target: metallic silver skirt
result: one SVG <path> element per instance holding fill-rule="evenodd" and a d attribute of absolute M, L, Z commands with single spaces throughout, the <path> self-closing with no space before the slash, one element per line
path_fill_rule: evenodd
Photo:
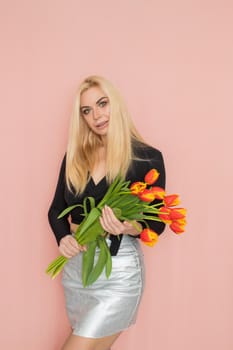
<path fill-rule="evenodd" d="M 96 282 L 91 286 L 84 288 L 82 285 L 81 270 L 82 272 L 82 253 L 70 259 L 63 269 L 62 283 L 64 288 L 67 312 L 70 323 L 73 330 L 73 334 L 85 337 L 95 338 L 99 338 L 117 333 L 127 328 L 131 325 L 135 323 L 138 309 L 144 287 L 144 263 L 143 254 L 140 245 L 139 240 L 128 235 L 124 235 L 117 255 L 112 257 L 112 272 L 109 279 L 106 278 L 104 271 Z M 107 238 L 107 242 L 110 246 L 111 241 Z"/>

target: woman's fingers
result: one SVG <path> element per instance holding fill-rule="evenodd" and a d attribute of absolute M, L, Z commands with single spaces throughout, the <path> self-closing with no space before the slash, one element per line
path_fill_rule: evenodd
<path fill-rule="evenodd" d="M 64 255 L 66 258 L 70 258 L 76 255 L 81 251 L 86 250 L 86 248 L 85 246 L 81 246 L 79 245 L 74 237 L 70 235 L 67 235 L 61 239 L 59 247 L 59 250 L 63 256 Z"/>
<path fill-rule="evenodd" d="M 117 235 L 123 233 L 124 233 L 124 224 L 119 220 L 118 220 L 113 211 L 110 207 L 106 206 L 105 206 L 102 211 L 102 215 L 100 218 L 100 222 L 105 231 L 109 232 L 109 233 Z"/>
<path fill-rule="evenodd" d="M 122 222 L 118 220 L 113 211 L 110 207 L 106 206 L 105 206 L 102 211 L 102 215 L 100 218 L 100 222 L 105 231 L 111 234 L 115 235 L 124 234 L 128 234 L 137 236 L 139 234 L 141 227 L 141 225 L 135 222 L 135 226 L 130 222 L 126 221 Z"/>
<path fill-rule="evenodd" d="M 118 220 L 113 211 L 110 207 L 106 206 L 105 206 L 102 211 L 102 215 L 100 218 L 100 222 L 105 231 L 106 231 L 114 235 L 118 235 L 122 233 L 125 234 L 131 233 L 129 232 L 132 231 L 133 227 L 130 223 L 126 221 L 122 222 L 119 220 Z"/>

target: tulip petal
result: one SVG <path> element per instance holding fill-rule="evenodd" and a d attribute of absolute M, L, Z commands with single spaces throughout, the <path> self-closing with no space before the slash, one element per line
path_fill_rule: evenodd
<path fill-rule="evenodd" d="M 146 188 L 147 184 L 143 182 L 138 182 L 140 181 L 136 182 L 135 182 L 131 184 L 130 189 L 132 194 L 136 195 L 143 191 Z"/>
<path fill-rule="evenodd" d="M 170 217 L 171 220 L 175 220 L 184 218 L 186 215 L 186 209 L 182 208 L 171 208 Z"/>
<path fill-rule="evenodd" d="M 152 191 L 148 189 L 145 189 L 144 191 L 138 194 L 138 197 L 143 201 L 148 202 L 152 202 L 155 198 L 155 197 Z"/>
<path fill-rule="evenodd" d="M 154 186 L 150 188 L 150 192 L 151 190 L 154 195 L 156 200 L 157 199 L 164 199 L 165 195 L 165 190 L 163 188 Z"/>
<path fill-rule="evenodd" d="M 143 242 L 145 244 L 149 246 L 153 246 L 156 242 L 157 244 L 158 238 L 158 234 L 154 231 L 148 228 L 145 228 L 140 234 L 140 238 Z"/>
<path fill-rule="evenodd" d="M 154 184 L 154 182 L 156 182 L 160 174 L 156 169 L 152 169 L 145 175 L 144 179 L 147 184 L 150 185 Z"/>
<path fill-rule="evenodd" d="M 170 215 L 171 209 L 166 207 L 162 207 L 159 209 L 159 213 L 158 215 L 161 220 L 165 223 L 170 224 L 172 221 L 170 217 Z"/>
<path fill-rule="evenodd" d="M 173 195 L 168 195 L 164 197 L 164 202 L 165 206 L 169 207 L 178 205 L 180 202 L 179 196 L 176 194 L 171 194 Z"/>
<path fill-rule="evenodd" d="M 183 225 L 176 221 L 173 221 L 169 226 L 172 231 L 177 234 L 183 233 L 184 231 L 184 229 L 185 225 Z"/>

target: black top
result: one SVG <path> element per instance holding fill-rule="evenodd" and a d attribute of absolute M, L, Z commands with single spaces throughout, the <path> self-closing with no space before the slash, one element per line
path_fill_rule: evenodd
<path fill-rule="evenodd" d="M 70 225 L 68 219 L 69 214 L 61 219 L 57 219 L 58 215 L 67 207 L 76 204 L 82 204 L 85 197 L 90 196 L 94 197 L 97 206 L 107 191 L 108 185 L 105 177 L 96 185 L 91 177 L 90 181 L 87 184 L 83 193 L 77 196 L 68 189 L 65 179 L 65 171 L 66 155 L 65 155 L 62 162 L 55 194 L 48 213 L 49 222 L 54 233 L 58 244 L 63 237 L 70 233 Z M 126 180 L 131 182 L 140 181 L 144 181 L 144 176 L 149 170 L 153 168 L 157 169 L 160 175 L 154 186 L 165 188 L 165 172 L 163 158 L 160 151 L 148 145 L 138 143 L 133 149 L 137 159 L 132 160 L 132 162 L 126 175 Z M 83 218 L 82 214 L 83 210 L 80 206 L 71 211 L 70 215 L 71 217 L 71 222 L 79 225 Z M 111 235 L 109 236 L 112 241 L 110 248 L 111 255 L 116 255 L 119 248 L 121 239 L 119 240 L 117 236 Z M 165 228 L 165 224 L 161 222 L 147 220 L 149 225 L 156 233 L 161 234 Z M 121 234 L 119 238 L 123 238 Z"/>

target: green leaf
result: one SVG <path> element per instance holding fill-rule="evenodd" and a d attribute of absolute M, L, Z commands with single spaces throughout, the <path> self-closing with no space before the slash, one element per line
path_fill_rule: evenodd
<path fill-rule="evenodd" d="M 94 208 L 95 206 L 95 199 L 92 197 L 85 197 L 84 201 L 83 202 L 84 215 L 86 215 L 84 216 L 88 215 L 87 205 L 87 201 L 89 201 L 90 205 L 90 210 Z"/>
<path fill-rule="evenodd" d="M 59 274 L 68 260 L 68 259 L 63 256 L 60 256 L 51 263 L 49 265 L 46 270 L 46 273 L 50 275 L 52 278 L 53 279 Z"/>
<path fill-rule="evenodd" d="M 108 205 L 112 207 L 118 207 L 123 210 L 124 209 L 131 208 L 137 205 L 140 201 L 137 197 L 130 194 L 125 194 L 124 197 L 120 196 L 111 197 L 107 202 Z"/>
<path fill-rule="evenodd" d="M 52 272 L 55 267 L 59 265 L 65 261 L 67 261 L 67 257 L 66 259 L 65 257 L 61 255 L 59 256 L 49 264 L 46 270 L 46 273 L 50 274 L 51 272 L 51 270 Z"/>
<path fill-rule="evenodd" d="M 100 250 L 99 254 L 98 259 L 94 267 L 89 275 L 86 286 L 93 284 L 98 278 L 101 274 L 107 261 L 108 256 L 107 255 L 107 251 L 105 246 L 103 242 L 103 238 L 100 237 L 98 240 L 98 243 Z"/>
<path fill-rule="evenodd" d="M 83 206 L 82 204 L 78 204 L 76 205 L 70 206 L 62 211 L 59 215 L 58 218 L 59 219 L 63 217 L 75 208 L 81 206 L 79 207 L 83 207 Z"/>
<path fill-rule="evenodd" d="M 143 215 L 143 219 L 148 220 L 162 222 L 162 221 L 159 217 L 146 215 Z"/>
<path fill-rule="evenodd" d="M 52 279 L 54 279 L 62 270 L 67 261 L 62 261 L 64 262 L 59 265 L 55 267 L 57 268 L 54 268 L 52 275 Z"/>
<path fill-rule="evenodd" d="M 78 228 L 76 232 L 75 236 L 78 242 L 82 245 L 90 242 L 96 240 L 98 236 L 102 235 L 104 232 L 104 230 L 99 221 L 100 212 L 97 208 L 93 208 L 86 218 L 84 223 L 82 222 L 80 226 Z"/>
<path fill-rule="evenodd" d="M 83 286 L 86 286 L 88 278 L 93 268 L 95 254 L 97 243 L 96 239 L 95 241 L 89 243 L 87 249 L 87 251 L 83 253 L 82 266 L 82 278 Z"/>
<path fill-rule="evenodd" d="M 95 221 L 99 220 L 100 212 L 97 208 L 93 208 L 88 215 L 82 222 L 78 228 L 76 232 L 76 235 L 77 239 L 91 227 L 95 222 Z"/>
<path fill-rule="evenodd" d="M 137 213 L 139 214 L 134 214 L 136 213 L 125 216 L 122 215 L 120 218 L 121 221 L 129 221 L 134 220 L 139 221 L 143 219 L 144 218 L 143 214 Z"/>
<path fill-rule="evenodd" d="M 107 259 L 105 269 L 106 277 L 109 278 L 111 274 L 112 268 L 112 258 L 110 252 L 110 251 L 106 242 L 106 240 L 104 240 L 103 243 L 104 243 L 107 254 Z"/>
<path fill-rule="evenodd" d="M 112 195 L 115 191 L 116 192 L 119 186 L 119 183 L 121 187 L 123 181 L 120 176 L 117 176 L 110 186 L 109 187 L 104 197 L 100 202 L 98 205 L 98 208 L 101 209 L 102 209 L 108 200 Z"/>

